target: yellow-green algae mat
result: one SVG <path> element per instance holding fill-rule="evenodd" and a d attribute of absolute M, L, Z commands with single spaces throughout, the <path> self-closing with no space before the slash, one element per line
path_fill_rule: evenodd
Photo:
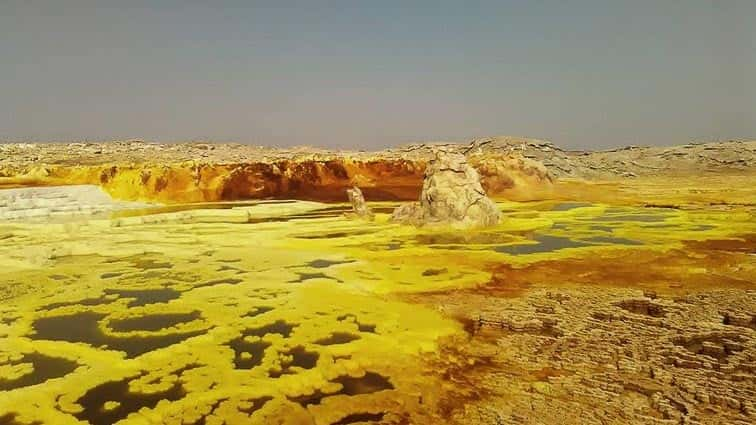
<path fill-rule="evenodd" d="M 563 203 L 500 204 L 506 218 L 499 227 L 484 230 L 418 229 L 389 224 L 387 214 L 379 214 L 375 223 L 343 218 L 344 207 L 305 202 L 288 202 L 229 209 L 189 211 L 95 221 L 52 224 L 0 223 L 0 423 L 163 423 L 188 424 L 283 423 L 343 424 L 369 420 L 433 422 L 431 409 L 452 383 L 442 381 L 443 370 L 428 374 L 421 355 L 436 351 L 439 338 L 463 332 L 459 324 L 428 308 L 399 301 L 391 294 L 468 287 L 488 282 L 490 266 L 502 263 L 519 264 L 594 250 L 609 250 L 633 244 L 661 250 L 680 245 L 680 240 L 703 239 L 756 231 L 751 211 L 703 212 Z"/>

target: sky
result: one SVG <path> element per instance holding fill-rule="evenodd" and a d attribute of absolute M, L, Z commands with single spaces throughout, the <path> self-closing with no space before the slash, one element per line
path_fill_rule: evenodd
<path fill-rule="evenodd" d="M 422 140 L 454 140 L 495 135 L 510 135 L 547 139 L 565 148 L 598 149 L 627 145 L 667 145 L 714 139 L 756 138 L 756 0 L 668 0 L 392 1 L 306 1 L 41 0 L 0 0 L 0 141 L 36 141 L 140 139 L 163 141 L 198 140 L 232 141 L 271 146 L 311 145 L 335 148 L 373 149 Z"/>

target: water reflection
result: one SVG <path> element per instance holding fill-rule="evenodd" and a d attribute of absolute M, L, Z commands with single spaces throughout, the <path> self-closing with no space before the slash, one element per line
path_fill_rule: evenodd
<path fill-rule="evenodd" d="M 87 312 L 40 318 L 33 323 L 34 334 L 32 338 L 38 340 L 50 340 L 65 341 L 75 343 L 84 343 L 96 348 L 101 347 L 107 349 L 126 352 L 128 359 L 151 351 L 169 346 L 204 333 L 204 330 L 191 331 L 158 335 L 118 337 L 105 334 L 100 327 L 100 321 L 108 315 L 103 313 Z"/>
<path fill-rule="evenodd" d="M 514 255 L 522 255 L 538 253 L 550 252 L 568 248 L 577 248 L 591 246 L 592 244 L 565 237 L 549 235 L 538 235 L 533 239 L 536 243 L 497 246 L 493 248 L 494 251 Z"/>
<path fill-rule="evenodd" d="M 0 391 L 6 391 L 42 383 L 50 379 L 62 377 L 74 371 L 79 365 L 75 362 L 64 358 L 54 357 L 38 353 L 27 353 L 18 361 L 9 363 L 12 365 L 29 364 L 32 366 L 32 371 L 16 379 L 8 379 L 4 377 L 0 377 Z"/>

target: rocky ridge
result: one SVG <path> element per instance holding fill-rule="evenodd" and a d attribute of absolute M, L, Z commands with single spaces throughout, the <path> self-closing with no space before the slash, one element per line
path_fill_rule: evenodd
<path fill-rule="evenodd" d="M 510 197 L 526 194 L 534 188 L 547 189 L 554 178 L 572 178 L 598 180 L 671 174 L 680 175 L 708 172 L 748 172 L 756 169 L 756 141 L 733 141 L 665 147 L 632 147 L 599 152 L 566 151 L 548 141 L 511 137 L 489 137 L 458 143 L 418 143 L 376 152 L 352 151 L 334 151 L 305 147 L 284 149 L 235 144 L 195 143 L 162 144 L 139 141 L 119 141 L 96 143 L 28 143 L 0 144 L 0 187 L 76 184 L 98 184 L 118 199 L 169 202 L 200 202 L 243 199 L 286 198 L 345 201 L 345 189 L 355 185 L 360 186 L 369 200 L 416 200 L 421 189 L 424 169 L 437 150 L 464 154 L 481 175 L 483 188 L 492 196 Z"/>
<path fill-rule="evenodd" d="M 550 141 L 504 136 L 473 139 L 467 143 L 456 143 L 414 144 L 399 148 L 398 152 L 421 155 L 430 155 L 430 151 L 440 148 L 451 151 L 475 155 L 486 155 L 497 154 L 505 156 L 517 156 L 542 164 L 549 174 L 558 178 L 606 179 L 671 174 L 688 174 L 709 171 L 717 172 L 728 171 L 735 172 L 754 169 L 756 165 L 756 140 L 732 140 L 716 142 L 692 143 L 675 146 L 632 146 L 600 151 L 590 151 L 564 150 Z"/>

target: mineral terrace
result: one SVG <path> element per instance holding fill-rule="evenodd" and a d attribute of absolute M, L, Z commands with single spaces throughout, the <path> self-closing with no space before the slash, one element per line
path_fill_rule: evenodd
<path fill-rule="evenodd" d="M 422 143 L 374 152 L 336 152 L 311 148 L 279 149 L 216 143 L 161 144 L 138 141 L 0 145 L 0 425 L 61 424 L 360 424 L 753 424 L 756 415 L 756 141 L 737 140 L 668 147 L 635 147 L 599 152 L 568 152 L 549 142 L 508 136 L 457 142 Z"/>

